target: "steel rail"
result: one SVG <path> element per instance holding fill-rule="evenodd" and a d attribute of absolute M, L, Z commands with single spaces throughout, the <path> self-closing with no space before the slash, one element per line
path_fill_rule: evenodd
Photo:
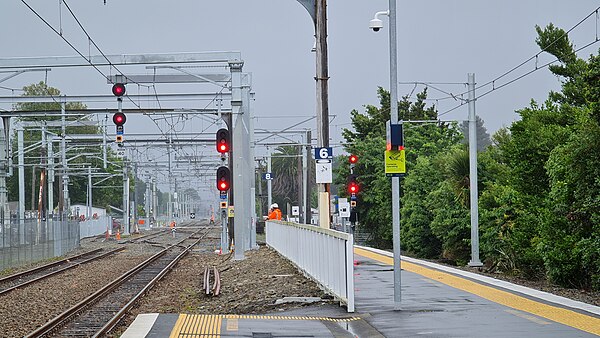
<path fill-rule="evenodd" d="M 17 278 L 21 278 L 23 276 L 34 272 L 52 267 L 58 265 L 62 264 L 70 260 L 74 259 L 90 254 L 103 250 L 100 248 L 83 253 L 78 255 L 53 262 L 37 267 L 18 273 L 13 274 L 2 278 L 0 278 L 0 284 Z"/>
<path fill-rule="evenodd" d="M 198 230 L 197 232 L 166 248 L 157 253 L 123 274 L 119 277 L 76 304 L 55 317 L 34 331 L 25 336 L 29 338 L 40 337 L 45 337 L 55 333 L 60 330 L 74 317 L 82 312 L 92 308 L 96 304 L 102 301 L 102 298 L 106 298 L 109 294 L 117 289 L 153 263 L 173 249 L 177 248 L 182 243 L 191 238 L 202 230 Z M 111 324 L 110 330 L 121 318 L 116 321 L 114 315 L 100 330 L 104 330 L 104 326 Z M 203 237 L 200 237 L 191 247 L 197 244 Z M 151 282 L 155 280 L 154 277 Z M 130 303 L 129 301 L 126 306 Z"/>
<path fill-rule="evenodd" d="M 185 256 L 190 252 L 192 248 L 202 240 L 208 232 L 207 232 L 186 248 L 154 278 L 140 291 L 124 306 L 92 337 L 96 338 L 108 333 L 114 328 L 133 306 L 137 300 L 143 296 L 153 288 L 166 274 L 170 272 L 175 265 Z M 187 238 L 192 239 L 193 235 Z"/>
<path fill-rule="evenodd" d="M 47 278 L 89 262 L 102 258 L 115 253 L 124 249 L 125 248 L 118 248 L 90 258 L 84 260 L 80 262 L 67 262 L 67 260 L 60 261 L 63 263 L 67 263 L 68 265 L 62 268 L 32 279 L 9 287 L 5 289 L 0 290 L 0 295 L 2 295 L 36 282 L 38 282 Z M 26 271 L 30 273 L 22 273 L 17 276 L 14 275 L 8 276 L 12 278 L 2 281 L 4 282 L 8 282 L 17 278 L 21 279 L 22 278 L 44 270 L 39 268 L 36 268 Z M 103 249 L 93 250 L 94 254 Z M 56 264 L 54 264 L 48 268 L 56 267 Z M 91 253 L 90 252 L 83 254 L 83 255 L 87 255 Z M 82 255 L 78 255 L 77 258 L 81 258 Z"/>

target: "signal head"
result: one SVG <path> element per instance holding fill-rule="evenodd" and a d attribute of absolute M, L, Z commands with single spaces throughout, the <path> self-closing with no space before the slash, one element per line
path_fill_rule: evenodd
<path fill-rule="evenodd" d="M 230 134 L 228 129 L 222 128 L 217 131 L 216 136 L 216 147 L 218 152 L 222 154 L 229 152 L 230 148 Z"/>
<path fill-rule="evenodd" d="M 113 123 L 118 126 L 122 126 L 125 124 L 126 120 L 126 116 L 125 114 L 121 112 L 118 112 L 113 115 Z"/>
<path fill-rule="evenodd" d="M 217 189 L 220 191 L 226 191 L 230 189 L 231 183 L 231 177 L 229 168 L 224 166 L 222 166 L 217 169 Z"/>
<path fill-rule="evenodd" d="M 358 157 L 355 155 L 353 154 L 349 156 L 349 160 L 350 164 L 356 164 L 358 161 Z"/>
<path fill-rule="evenodd" d="M 114 96 L 120 97 L 124 95 L 126 91 L 126 88 L 124 84 L 122 83 L 115 83 L 112 87 L 112 92 Z"/>

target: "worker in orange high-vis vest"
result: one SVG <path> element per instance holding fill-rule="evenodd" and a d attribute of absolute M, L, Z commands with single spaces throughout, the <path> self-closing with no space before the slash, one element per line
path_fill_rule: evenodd
<path fill-rule="evenodd" d="M 281 220 L 282 218 L 282 213 L 280 209 L 279 208 L 277 203 L 273 203 L 271 206 L 268 217 L 269 220 Z"/>

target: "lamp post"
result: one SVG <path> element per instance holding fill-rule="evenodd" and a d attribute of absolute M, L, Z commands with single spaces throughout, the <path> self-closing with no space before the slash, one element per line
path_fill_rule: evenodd
<path fill-rule="evenodd" d="M 400 219 L 400 177 L 392 177 L 392 216 L 393 238 L 394 266 L 394 310 L 401 310 L 401 264 Z M 390 25 L 389 29 L 390 51 L 390 110 L 391 108 L 390 116 L 392 123 L 399 123 L 398 115 L 397 78 L 397 55 L 396 0 L 389 0 L 389 17 Z"/>
<path fill-rule="evenodd" d="M 397 57 L 396 0 L 389 0 L 389 10 L 384 12 L 377 12 L 374 19 L 370 23 L 370 28 L 377 32 L 382 27 L 381 20 L 378 19 L 379 15 L 389 15 L 389 22 L 390 68 L 390 121 L 393 124 L 403 123 L 398 119 L 397 74 Z M 392 191 L 392 196 L 391 200 L 392 206 L 393 253 L 394 258 L 393 262 L 394 268 L 394 310 L 401 310 L 401 253 L 400 230 L 400 186 L 399 177 L 391 177 Z"/>

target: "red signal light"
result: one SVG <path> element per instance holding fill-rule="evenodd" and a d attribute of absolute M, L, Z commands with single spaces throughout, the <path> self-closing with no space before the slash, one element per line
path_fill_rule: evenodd
<path fill-rule="evenodd" d="M 230 134 L 228 129 L 222 128 L 217 131 L 216 136 L 216 147 L 218 152 L 222 154 L 229 152 L 230 148 Z"/>
<path fill-rule="evenodd" d="M 217 189 L 220 191 L 226 191 L 230 189 L 231 181 L 230 175 L 230 171 L 228 167 L 222 166 L 217 169 Z"/>
<path fill-rule="evenodd" d="M 126 117 L 124 113 L 120 112 L 118 112 L 113 115 L 113 123 L 118 126 L 120 126 L 124 125 L 126 121 Z"/>
<path fill-rule="evenodd" d="M 355 155 L 350 155 L 349 158 L 349 162 L 352 164 L 356 164 L 358 160 L 358 157 Z"/>
<path fill-rule="evenodd" d="M 112 92 L 114 96 L 120 97 L 124 95 L 126 91 L 126 88 L 124 84 L 122 83 L 115 83 L 112 87 Z"/>
<path fill-rule="evenodd" d="M 359 188 L 357 183 L 355 182 L 351 182 L 348 187 L 348 192 L 351 194 L 355 194 L 359 192 Z"/>

